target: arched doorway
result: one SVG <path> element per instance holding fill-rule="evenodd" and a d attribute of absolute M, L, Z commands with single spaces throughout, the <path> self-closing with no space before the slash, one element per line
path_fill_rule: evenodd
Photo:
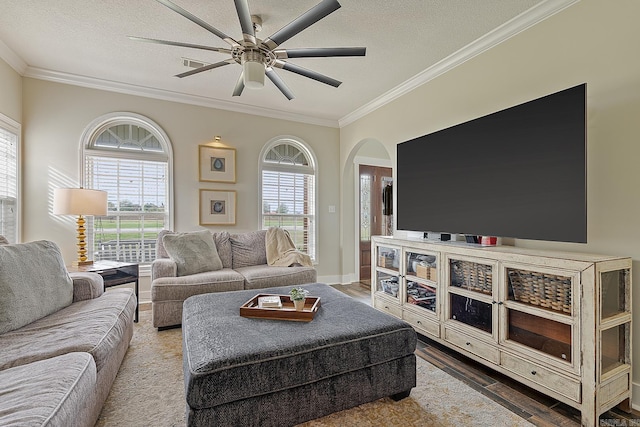
<path fill-rule="evenodd" d="M 354 191 L 356 195 L 354 199 L 356 250 L 355 263 L 357 280 L 365 287 L 370 286 L 371 270 L 371 236 L 378 235 L 393 235 L 393 198 L 392 194 L 393 182 L 392 164 L 386 149 L 379 141 L 370 139 L 358 145 L 353 157 L 354 183 Z"/>

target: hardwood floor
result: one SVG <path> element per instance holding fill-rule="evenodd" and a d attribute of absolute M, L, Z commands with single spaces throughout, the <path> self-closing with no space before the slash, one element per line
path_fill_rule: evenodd
<path fill-rule="evenodd" d="M 416 354 L 496 402 L 535 425 L 542 427 L 572 427 L 580 425 L 580 412 L 565 404 L 523 385 L 518 382 L 419 334 Z M 619 427 L 640 426 L 640 412 L 634 410 L 630 415 L 616 408 L 600 416 L 600 426 L 614 426 Z M 370 292 L 368 286 L 357 282 L 346 285 L 332 285 L 337 289 L 354 298 L 370 305 L 371 301 Z"/>

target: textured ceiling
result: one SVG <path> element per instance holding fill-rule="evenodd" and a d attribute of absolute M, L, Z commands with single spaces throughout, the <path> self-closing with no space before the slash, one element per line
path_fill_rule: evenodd
<path fill-rule="evenodd" d="M 272 115 L 281 113 L 338 123 L 340 119 L 377 99 L 442 60 L 514 19 L 521 20 L 549 0 L 341 0 L 341 8 L 284 43 L 282 48 L 361 46 L 367 47 L 367 57 L 295 59 L 291 62 L 343 81 L 338 89 L 283 70 L 276 70 L 297 97 L 289 102 L 267 79 L 263 90 L 245 90 L 241 97 L 230 96 L 242 68 L 235 64 L 181 79 L 173 75 L 189 70 L 183 64 L 182 57 L 212 64 L 228 57 L 224 54 L 186 48 L 135 42 L 126 37 L 130 35 L 222 47 L 229 47 L 222 40 L 154 0 L 55 0 L 0 0 L 0 40 L 4 45 L 0 55 L 17 57 L 26 67 L 20 72 L 28 76 L 50 78 L 54 75 L 61 81 L 102 82 L 105 86 L 126 87 L 129 92 L 153 93 L 170 99 L 175 97 L 226 108 L 270 111 Z M 257 37 L 266 38 L 319 2 L 319 0 L 249 0 L 250 13 L 262 16 L 263 28 Z M 233 0 L 172 0 L 177 4 L 237 40 L 242 38 Z"/>

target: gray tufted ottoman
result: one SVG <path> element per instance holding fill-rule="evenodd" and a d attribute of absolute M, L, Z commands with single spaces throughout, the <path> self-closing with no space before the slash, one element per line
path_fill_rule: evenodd
<path fill-rule="evenodd" d="M 324 284 L 303 285 L 312 295 L 321 297 L 321 308 L 310 323 L 246 318 L 239 316 L 239 307 L 258 292 L 253 290 L 198 295 L 188 298 L 184 304 L 182 325 L 183 335 L 183 359 L 188 426 L 290 426 L 388 396 L 399 399 L 407 396 L 416 383 L 416 365 L 415 358 L 416 334 L 410 325 L 363 304 Z M 287 294 L 291 287 L 261 289 L 259 293 Z"/>

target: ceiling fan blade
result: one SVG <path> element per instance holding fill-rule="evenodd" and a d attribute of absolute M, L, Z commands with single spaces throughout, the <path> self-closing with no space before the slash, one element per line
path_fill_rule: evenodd
<path fill-rule="evenodd" d="M 366 54 L 366 47 L 339 47 L 337 48 L 301 48 L 277 50 L 274 52 L 277 58 L 281 59 L 294 58 L 327 57 L 363 56 Z"/>
<path fill-rule="evenodd" d="M 175 76 L 181 78 L 186 77 L 202 72 L 221 67 L 230 64 L 235 63 L 235 60 L 231 59 L 223 61 L 201 67 L 182 73 Z"/>
<path fill-rule="evenodd" d="M 337 0 L 322 0 L 321 2 L 306 12 L 266 39 L 262 42 L 270 49 L 273 49 L 284 42 L 328 15 L 341 7 Z"/>
<path fill-rule="evenodd" d="M 158 44 L 175 46 L 207 50 L 222 53 L 226 53 L 231 54 L 231 49 L 220 48 L 202 45 L 179 42 L 164 40 L 147 38 L 132 36 L 128 36 L 128 38 L 135 41 L 139 41 L 153 43 Z"/>
<path fill-rule="evenodd" d="M 285 96 L 289 101 L 295 98 L 292 92 L 280 77 L 276 73 L 271 67 L 266 67 L 266 75 L 274 84 Z"/>
<path fill-rule="evenodd" d="M 241 73 L 235 87 L 233 92 L 233 96 L 240 96 L 242 93 L 244 89 L 244 75 L 243 77 L 244 72 L 241 72 Z"/>
<path fill-rule="evenodd" d="M 274 64 L 277 68 L 281 68 L 288 71 L 307 77 L 334 87 L 338 87 L 342 82 L 308 69 L 284 61 L 276 60 Z"/>
<path fill-rule="evenodd" d="M 240 23 L 243 35 L 245 41 L 256 43 L 255 32 L 252 21 L 247 0 L 234 0 L 236 9 Z"/>
<path fill-rule="evenodd" d="M 202 20 L 179 6 L 169 0 L 155 0 L 158 2 L 186 18 L 205 29 L 217 36 L 232 46 L 236 46 L 240 44 L 239 43 L 224 33 Z"/>

